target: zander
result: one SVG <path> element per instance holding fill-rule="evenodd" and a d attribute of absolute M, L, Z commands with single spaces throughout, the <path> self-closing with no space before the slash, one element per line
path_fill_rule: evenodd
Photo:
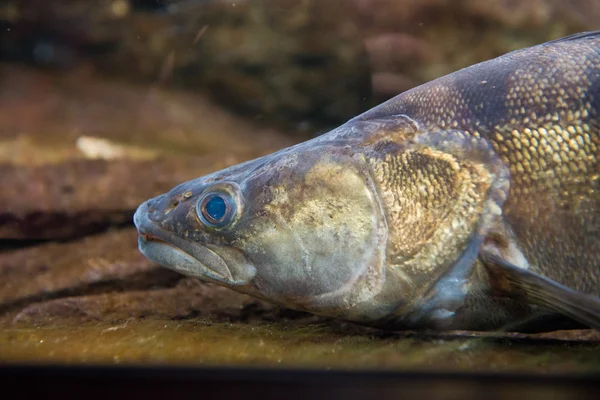
<path fill-rule="evenodd" d="M 539 331 L 586 326 L 600 329 L 600 31 L 579 34 L 518 51 L 466 68 L 408 91 L 356 117 L 331 132 L 278 152 L 184 183 L 138 207 L 134 220 L 140 234 L 139 248 L 146 257 L 167 268 L 291 308 L 387 329 L 435 329 Z"/>

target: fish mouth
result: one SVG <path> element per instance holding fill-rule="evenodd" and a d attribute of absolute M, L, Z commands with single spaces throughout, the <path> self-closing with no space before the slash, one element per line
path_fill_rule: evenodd
<path fill-rule="evenodd" d="M 149 212 L 147 202 L 139 206 L 134 215 L 134 223 L 139 233 L 138 242 L 138 249 L 146 258 L 164 267 L 188 276 L 196 277 L 201 279 L 234 286 L 246 284 L 254 277 L 256 271 L 254 267 L 248 264 L 243 256 L 234 250 L 218 246 L 205 245 L 182 238 L 163 228 L 148 217 Z"/>

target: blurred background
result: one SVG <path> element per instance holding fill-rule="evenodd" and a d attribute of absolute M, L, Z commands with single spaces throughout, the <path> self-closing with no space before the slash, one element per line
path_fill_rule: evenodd
<path fill-rule="evenodd" d="M 542 345 L 516 341 L 509 349 L 500 342 L 487 343 L 473 353 L 466 333 L 458 342 L 397 338 L 279 308 L 157 267 L 139 254 L 131 217 L 138 204 L 184 181 L 265 154 L 324 133 L 360 113 L 404 91 L 435 78 L 504 53 L 582 31 L 600 29 L 600 0 L 53 0 L 0 0 L 0 360 L 155 361 L 340 366 L 441 367 L 451 369 L 519 369 L 557 371 L 600 369 L 598 335 L 585 330 L 542 336 L 566 341 Z M 438 352 L 423 357 L 423 343 Z"/>

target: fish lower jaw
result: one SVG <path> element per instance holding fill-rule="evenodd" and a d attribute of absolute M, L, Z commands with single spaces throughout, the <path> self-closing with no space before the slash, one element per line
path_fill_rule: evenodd
<path fill-rule="evenodd" d="M 147 258 L 163 267 L 187 276 L 198 278 L 205 281 L 222 284 L 225 281 L 229 280 L 230 278 L 217 273 L 184 251 L 159 238 L 156 238 L 151 235 L 145 234 L 141 234 L 138 240 L 138 247 L 141 253 Z"/>

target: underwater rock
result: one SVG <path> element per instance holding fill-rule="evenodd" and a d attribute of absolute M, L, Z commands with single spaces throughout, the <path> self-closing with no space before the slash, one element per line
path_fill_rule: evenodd
<path fill-rule="evenodd" d="M 72 66 L 80 62 L 92 63 L 101 74 L 146 83 L 156 83 L 211 95 L 227 106 L 252 117 L 307 131 L 309 125 L 334 126 L 370 107 L 370 75 L 367 56 L 356 22 L 356 11 L 351 1 L 343 0 L 288 0 L 188 1 L 149 2 L 120 0 L 61 0 L 54 2 L 38 0 L 7 1 L 0 15 L 0 21 L 10 25 L 10 29 L 0 33 L 0 52 L 8 57 L 33 62 L 38 65 L 59 67 Z"/>
<path fill-rule="evenodd" d="M 293 137 L 236 116 L 203 97 L 185 92 L 111 81 L 99 77 L 84 70 L 61 75 L 15 65 L 0 66 L 0 153 L 0 162 L 24 165 L 40 165 L 84 157 L 77 147 L 77 142 L 82 136 L 100 138 L 149 150 L 159 150 L 160 154 L 176 157 L 183 155 L 196 157 L 210 154 L 225 159 L 231 157 L 251 158 L 294 144 Z"/>
<path fill-rule="evenodd" d="M 53 165 L 26 167 L 22 166 L 0 165 L 0 185 L 3 189 L 0 193 L 0 239 L 24 239 L 33 240 L 48 239 L 57 240 L 78 237 L 97 232 L 114 225 L 130 224 L 133 213 L 139 204 L 148 197 L 157 195 L 182 181 L 210 172 L 224 163 L 207 158 L 183 158 L 178 160 L 133 161 L 129 160 L 76 160 Z"/>
<path fill-rule="evenodd" d="M 123 20 L 132 10 L 129 0 L 3 0 L 0 4 L 0 21 L 9 28 L 0 31 L 0 49 L 5 58 L 28 61 L 44 67 L 69 67 L 88 54 L 105 50 L 118 40 L 116 33 Z"/>
<path fill-rule="evenodd" d="M 236 1 L 178 2 L 172 5 L 167 13 L 136 14 L 125 25 L 115 52 L 96 60 L 102 71 L 132 79 L 144 78 L 150 81 L 156 80 L 192 90 L 208 93 L 225 105 L 253 117 L 305 130 L 310 129 L 305 125 L 334 126 L 370 107 L 370 75 L 367 57 L 356 21 L 356 13 L 352 3 L 346 0 L 319 1 L 273 0 L 244 0 Z"/>
<path fill-rule="evenodd" d="M 0 193 L 0 239 L 64 239 L 96 232 L 109 226 L 130 223 L 133 210 L 149 196 L 155 195 L 179 182 L 289 146 L 294 143 L 290 137 L 233 116 L 201 97 L 184 93 L 107 82 L 85 75 L 62 77 L 29 69 L 4 66 L 0 70 L 0 182 L 3 188 Z"/>
<path fill-rule="evenodd" d="M 263 316 L 277 314 L 278 308 L 268 304 L 208 283 L 204 283 L 192 278 L 180 280 L 174 287 L 169 287 L 163 281 L 164 288 L 154 288 L 150 290 L 136 290 L 85 295 L 74 297 L 66 297 L 30 304 L 12 315 L 10 321 L 14 323 L 23 323 L 40 325 L 58 319 L 82 322 L 99 321 L 111 323 L 141 318 L 167 320 L 193 318 L 204 318 L 212 323 L 225 322 L 243 322 L 260 321 Z"/>
<path fill-rule="evenodd" d="M 112 286 L 112 290 L 139 289 L 151 287 L 158 284 L 167 285 L 181 278 L 145 260 L 137 251 L 137 237 L 132 228 L 67 243 L 52 243 L 0 253 L 0 309 L 15 305 L 101 290 L 106 290 L 107 286 Z"/>
<path fill-rule="evenodd" d="M 152 263 L 137 250 L 137 231 L 131 227 L 66 243 L 51 243 L 0 253 L 0 321 L 22 322 L 40 324 L 58 319 L 84 321 L 92 320 L 110 322 L 135 318 L 149 318 L 168 319 L 192 317 L 206 317 L 213 321 L 262 321 L 304 318 L 315 319 L 310 315 L 283 309 L 216 285 L 204 283 L 194 278 L 188 278 Z"/>
<path fill-rule="evenodd" d="M 403 91 L 441 76 L 485 60 L 491 59 L 508 52 L 578 32 L 600 28 L 600 2 L 589 0 L 564 1 L 560 0 L 493 0 L 487 1 L 465 0 L 354 0 L 359 11 L 361 31 L 366 43 L 370 59 L 373 80 L 374 102 L 382 102 Z"/>

